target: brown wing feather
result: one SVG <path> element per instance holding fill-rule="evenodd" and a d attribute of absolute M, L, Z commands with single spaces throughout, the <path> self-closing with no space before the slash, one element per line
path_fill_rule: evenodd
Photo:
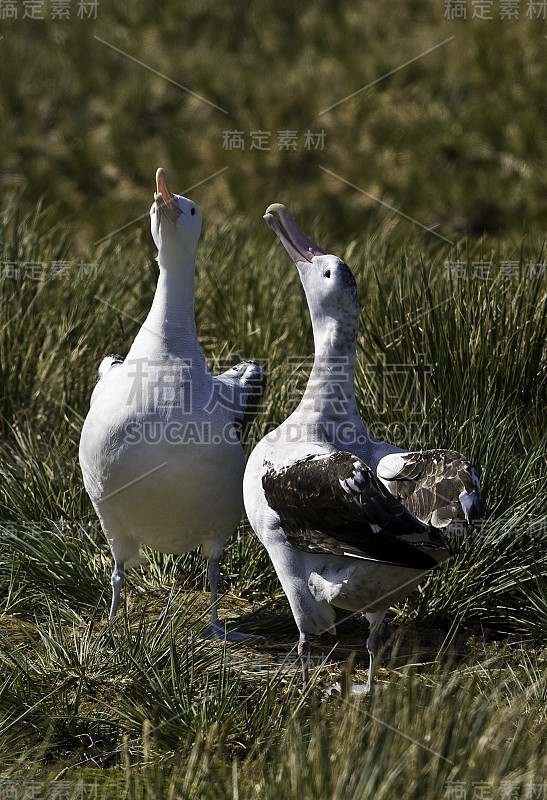
<path fill-rule="evenodd" d="M 453 521 L 470 522 L 479 517 L 482 509 L 480 486 L 474 469 L 468 460 L 460 453 L 450 450 L 430 450 L 398 454 L 395 458 L 391 456 L 384 457 L 378 464 L 378 476 L 384 479 L 390 492 L 403 503 L 406 508 L 419 519 L 436 527 L 443 527 Z M 395 472 L 392 468 L 394 463 L 399 464 Z"/>
<path fill-rule="evenodd" d="M 419 534 L 425 546 L 431 544 L 428 528 L 418 521 L 401 503 L 388 493 L 370 469 L 354 455 L 344 452 L 335 452 L 323 458 L 310 457 L 280 470 L 275 470 L 272 465 L 267 465 L 262 481 L 267 502 L 277 513 L 287 540 L 296 548 L 308 552 L 342 555 L 427 570 L 437 565 L 437 561 L 418 547 L 419 542 L 411 544 L 401 536 Z"/>

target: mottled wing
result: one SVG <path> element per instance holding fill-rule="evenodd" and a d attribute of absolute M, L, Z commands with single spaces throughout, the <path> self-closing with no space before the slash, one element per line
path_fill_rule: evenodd
<path fill-rule="evenodd" d="M 346 452 L 336 452 L 323 457 L 309 457 L 280 470 L 267 463 L 262 482 L 267 503 L 278 515 L 287 540 L 296 548 L 308 552 L 347 556 L 406 567 L 428 570 L 437 565 L 437 560 L 414 545 L 422 543 L 431 545 L 428 528 L 418 521 L 403 505 L 387 492 L 369 468 L 358 457 Z M 408 543 L 403 537 L 410 535 L 419 540 L 413 544 Z"/>
<path fill-rule="evenodd" d="M 466 458 L 458 452 L 449 450 L 429 450 L 414 452 L 391 454 L 381 459 L 377 468 L 377 475 L 395 498 L 401 501 L 408 510 L 420 520 L 441 529 L 453 522 L 469 523 L 478 518 L 482 510 L 482 504 L 480 484 L 474 468 Z"/>

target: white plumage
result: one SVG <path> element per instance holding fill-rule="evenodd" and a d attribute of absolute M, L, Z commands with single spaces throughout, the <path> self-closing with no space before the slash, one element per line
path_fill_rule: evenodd
<path fill-rule="evenodd" d="M 262 439 L 249 458 L 244 479 L 244 502 L 251 525 L 269 553 L 292 610 L 300 635 L 299 647 L 305 684 L 308 678 L 309 648 L 308 635 L 334 630 L 334 606 L 354 612 L 365 612 L 371 628 L 367 644 L 371 659 L 366 691 L 371 690 L 379 643 L 379 627 L 388 607 L 414 589 L 422 578 L 449 556 L 450 549 L 440 531 L 431 526 L 445 527 L 453 520 L 470 520 L 480 510 L 480 488 L 472 467 L 458 452 L 437 450 L 409 453 L 370 436 L 360 416 L 354 390 L 359 309 L 356 284 L 351 271 L 341 259 L 327 254 L 303 234 L 284 205 L 269 206 L 265 217 L 295 262 L 307 297 L 315 343 L 314 364 L 300 405 L 280 426 Z"/>
<path fill-rule="evenodd" d="M 194 316 L 194 285 L 195 255 L 201 227 L 201 212 L 194 202 L 170 192 L 163 169 L 156 171 L 157 191 L 150 213 L 152 235 L 158 248 L 159 279 L 151 308 L 125 359 L 112 355 L 103 360 L 81 436 L 79 456 L 85 487 L 92 501 L 115 559 L 110 621 L 116 616 L 125 570 L 143 561 L 142 544 L 162 552 L 180 554 L 199 547 L 208 561 L 213 608 L 211 635 L 224 635 L 215 607 L 219 573 L 218 558 L 241 516 L 244 455 L 240 440 L 266 386 L 263 370 L 254 362 L 243 362 L 217 378 L 211 375 L 198 342 Z"/>

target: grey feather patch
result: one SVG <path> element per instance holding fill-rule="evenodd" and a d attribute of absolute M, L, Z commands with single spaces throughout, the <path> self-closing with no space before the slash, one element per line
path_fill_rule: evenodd
<path fill-rule="evenodd" d="M 278 471 L 267 463 L 262 483 L 267 502 L 279 517 L 284 534 L 291 545 L 304 552 L 325 553 L 426 570 L 438 566 L 436 559 L 406 541 L 404 537 L 419 533 L 424 541 L 429 541 L 429 530 L 388 493 L 370 469 L 362 462 L 355 466 L 355 456 L 345 452 L 338 451 L 320 459 L 311 456 Z M 364 488 L 351 488 L 352 478 L 358 468 Z"/>
<path fill-rule="evenodd" d="M 431 450 L 405 453 L 385 457 L 378 463 L 378 473 L 391 493 L 401 501 L 414 515 L 427 524 L 431 524 L 437 527 L 444 527 L 455 521 L 471 522 L 480 516 L 482 506 L 479 483 L 474 469 L 468 460 L 459 452 L 448 450 Z M 472 494 L 472 500 L 466 496 Z"/>

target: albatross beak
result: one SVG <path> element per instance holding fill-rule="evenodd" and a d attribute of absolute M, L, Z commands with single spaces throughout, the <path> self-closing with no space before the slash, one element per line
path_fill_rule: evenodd
<path fill-rule="evenodd" d="M 283 205 L 279 203 L 274 203 L 268 207 L 264 216 L 265 221 L 274 231 L 281 241 L 290 256 L 295 262 L 304 261 L 311 263 L 313 257 L 319 255 L 325 255 L 326 251 L 321 248 L 309 239 L 298 227 L 288 209 Z"/>
<path fill-rule="evenodd" d="M 172 226 L 176 227 L 178 218 L 182 212 L 178 205 L 175 197 L 169 188 L 164 168 L 158 168 L 156 175 L 156 180 L 157 190 L 154 196 L 158 209 L 163 213 Z"/>

